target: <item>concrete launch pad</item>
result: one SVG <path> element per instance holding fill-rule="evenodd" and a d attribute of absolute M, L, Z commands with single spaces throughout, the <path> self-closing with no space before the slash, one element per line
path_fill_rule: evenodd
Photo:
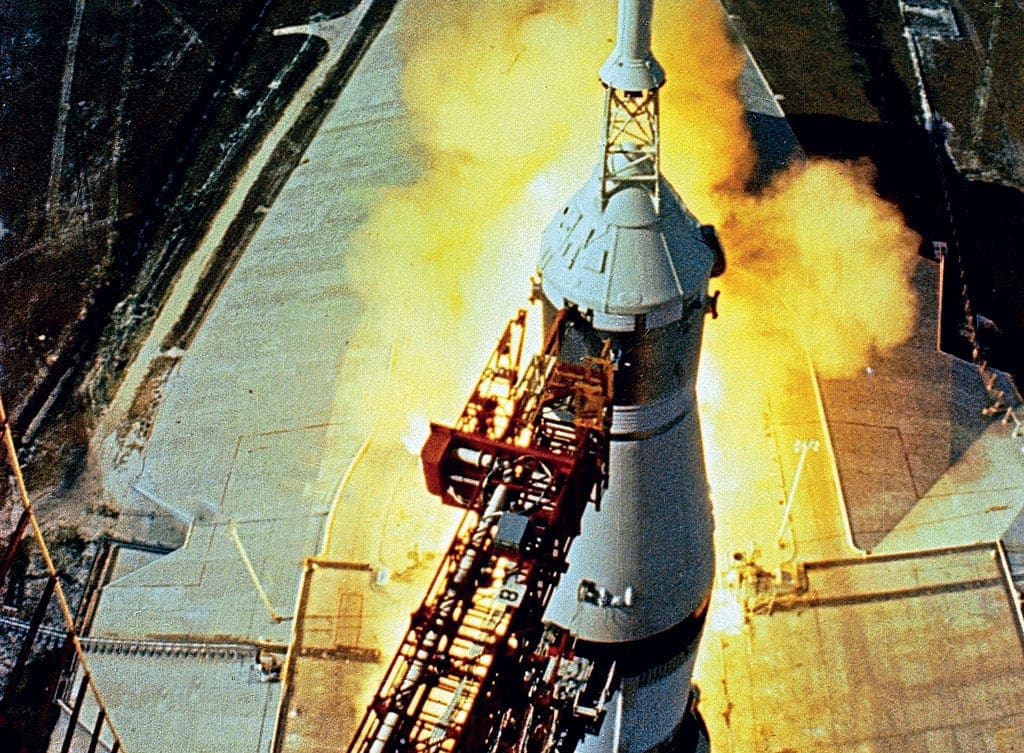
<path fill-rule="evenodd" d="M 397 148 L 408 128 L 397 97 L 398 52 L 394 34 L 402 6 L 375 42 L 257 232 L 194 341 L 153 387 L 163 402 L 121 436 L 144 436 L 140 453 L 108 445 L 108 487 L 143 509 L 156 505 L 192 526 L 184 548 L 114 581 L 104 591 L 91 635 L 124 640 L 125 651 L 91 655 L 93 672 L 129 751 L 254 753 L 338 750 L 362 713 L 450 532 L 452 517 L 422 489 L 414 455 L 378 440 L 352 375 L 376 374 L 385 385 L 391 351 L 356 339 L 361 306 L 341 275 L 349 237 L 365 216 L 364 191 L 412 180 L 419 170 Z M 918 338 L 856 380 L 819 381 L 798 344 L 779 336 L 776 345 L 796 367 L 787 394 L 753 402 L 741 374 L 721 374 L 721 409 L 701 407 L 716 518 L 719 578 L 699 669 L 702 705 L 716 753 L 870 751 L 1014 753 L 1024 739 L 1024 668 L 1019 601 L 996 541 L 1024 507 L 1024 453 L 998 416 L 978 419 L 988 397 L 981 375 L 967 364 L 934 353 L 934 309 L 923 297 Z M 796 145 L 773 98 L 753 68 L 744 78 L 763 160 L 777 165 Z M 145 654 L 146 645 L 172 641 L 249 646 L 239 657 Z M 265 652 L 282 659 L 289 643 L 294 653 L 279 685 L 256 665 Z M 937 267 L 923 260 L 916 281 L 923 296 L 937 289 Z M 724 347 L 726 305 L 721 320 L 708 326 L 707 356 Z M 389 472 L 373 481 L 354 472 L 368 458 Z M 130 391 L 145 390 L 146 356 Z"/>
<path fill-rule="evenodd" d="M 800 594 L 747 582 L 741 590 L 750 610 L 743 628 L 709 637 L 704 658 L 704 708 L 716 750 L 818 753 L 826 751 L 903 751 L 919 753 L 942 751 L 1016 752 L 1024 736 L 1024 687 L 1019 678 L 1024 667 L 1016 593 L 1000 569 L 993 544 L 858 560 L 807 563 Z"/>
<path fill-rule="evenodd" d="M 920 261 L 916 273 L 919 313 L 914 336 L 888 354 L 877 356 L 872 365 L 853 378 L 821 380 L 821 394 L 834 445 L 854 538 L 862 549 L 888 552 L 998 540 L 1019 511 L 1024 469 L 1024 440 L 1016 426 L 1022 413 L 1019 395 L 1004 373 L 986 370 L 938 351 L 938 264 Z"/>

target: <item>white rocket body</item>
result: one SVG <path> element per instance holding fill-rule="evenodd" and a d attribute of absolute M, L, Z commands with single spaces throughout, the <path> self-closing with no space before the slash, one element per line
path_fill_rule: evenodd
<path fill-rule="evenodd" d="M 724 268 L 724 259 L 712 229 L 699 224 L 659 172 L 657 96 L 665 75 L 649 50 L 651 0 L 620 0 L 618 45 L 601 70 L 607 103 L 604 162 L 547 227 L 537 268 L 548 313 L 565 306 L 577 307 L 587 322 L 565 331 L 562 358 L 578 358 L 599 352 L 603 341 L 610 338 L 616 363 L 609 483 L 599 509 L 588 509 L 569 558 L 570 564 L 548 606 L 544 619 L 573 631 L 581 651 L 613 659 L 622 678 L 598 737 L 587 737 L 579 749 L 587 753 L 706 750 L 707 740 L 690 710 L 692 669 L 714 578 L 713 526 L 695 397 L 695 383 L 705 317 L 709 307 L 708 280 Z"/>

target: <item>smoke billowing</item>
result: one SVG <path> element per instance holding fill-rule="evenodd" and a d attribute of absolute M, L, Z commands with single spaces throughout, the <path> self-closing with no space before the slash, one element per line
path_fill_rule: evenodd
<path fill-rule="evenodd" d="M 394 352 L 392 383 L 408 413 L 397 417 L 399 431 L 415 413 L 448 420 L 458 408 L 505 321 L 526 299 L 543 229 L 559 206 L 580 186 L 599 159 L 602 95 L 596 71 L 614 43 L 615 3 L 610 0 L 526 0 L 434 2 L 412 0 L 404 8 L 400 31 L 403 54 L 402 95 L 416 134 L 408 152 L 424 169 L 418 181 L 376 195 L 367 223 L 352 241 L 351 281 L 365 295 L 364 340 L 382 339 Z M 876 197 L 868 168 L 818 160 L 794 165 L 757 196 L 744 192 L 755 161 L 736 90 L 744 58 L 733 43 L 716 0 L 656 3 L 654 50 L 669 76 L 662 94 L 663 171 L 698 218 L 718 226 L 731 268 L 723 279 L 723 315 L 754 323 L 768 316 L 799 339 L 823 374 L 842 375 L 862 366 L 873 349 L 886 349 L 906 337 L 913 320 L 914 299 L 907 276 L 918 241 L 893 207 Z M 730 273 L 757 279 L 730 286 Z"/>
<path fill-rule="evenodd" d="M 844 376 L 866 365 L 873 350 L 885 350 L 905 340 L 913 327 L 916 299 L 908 279 L 920 239 L 907 228 L 898 210 L 875 194 L 873 167 L 863 163 L 852 164 L 818 159 L 794 164 L 756 196 L 744 191 L 756 162 L 737 90 L 745 58 L 729 37 L 718 0 L 694 0 L 684 3 L 662 1 L 656 4 L 654 49 L 667 72 L 668 82 L 662 93 L 663 168 L 687 204 L 701 221 L 717 225 L 732 271 L 755 276 L 764 286 L 733 284 L 728 275 L 722 280 L 724 312 L 741 308 L 753 321 L 770 318 L 795 335 L 823 376 Z M 746 332 L 747 352 L 755 346 L 756 333 Z"/>
<path fill-rule="evenodd" d="M 759 303 L 748 301 L 794 333 L 813 360 L 817 371 L 826 377 L 845 376 L 869 364 L 873 351 L 884 351 L 904 341 L 913 329 L 916 299 L 908 280 L 920 238 L 906 227 L 900 214 L 893 206 L 877 198 L 872 187 L 874 172 L 870 165 L 814 160 L 794 166 L 777 177 L 769 189 L 758 197 L 737 197 L 720 230 L 734 266 L 762 280 L 771 296 Z"/>

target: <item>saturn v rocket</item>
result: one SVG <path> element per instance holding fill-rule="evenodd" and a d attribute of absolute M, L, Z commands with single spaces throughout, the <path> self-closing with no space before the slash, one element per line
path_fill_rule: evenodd
<path fill-rule="evenodd" d="M 579 749 L 587 753 L 706 750 L 707 735 L 693 705 L 692 671 L 710 597 L 714 571 L 713 526 L 695 397 L 695 385 L 705 314 L 714 312 L 716 300 L 708 295 L 708 280 L 725 270 L 724 255 L 712 227 L 699 224 L 660 171 L 659 94 L 666 75 L 650 51 L 652 0 L 620 0 L 616 47 L 598 73 L 605 90 L 603 155 L 592 176 L 556 215 L 544 233 L 536 283 L 548 320 L 561 308 L 574 308 L 583 316 L 564 334 L 561 357 L 567 360 L 598 354 L 606 340 L 611 342 L 615 366 L 609 483 L 599 508 L 586 511 L 568 566 L 547 608 L 544 619 L 577 635 L 577 652 L 615 663 L 620 681 L 599 736 L 586 738 Z"/>

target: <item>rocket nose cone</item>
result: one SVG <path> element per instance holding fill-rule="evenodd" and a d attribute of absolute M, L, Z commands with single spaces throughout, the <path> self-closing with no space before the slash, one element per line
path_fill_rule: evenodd
<path fill-rule="evenodd" d="M 600 70 L 599 75 L 604 84 L 617 90 L 636 92 L 653 90 L 664 84 L 665 78 L 664 71 L 651 53 L 651 25 L 653 9 L 653 0 L 620 0 L 618 12 L 617 39 L 615 48 Z"/>

